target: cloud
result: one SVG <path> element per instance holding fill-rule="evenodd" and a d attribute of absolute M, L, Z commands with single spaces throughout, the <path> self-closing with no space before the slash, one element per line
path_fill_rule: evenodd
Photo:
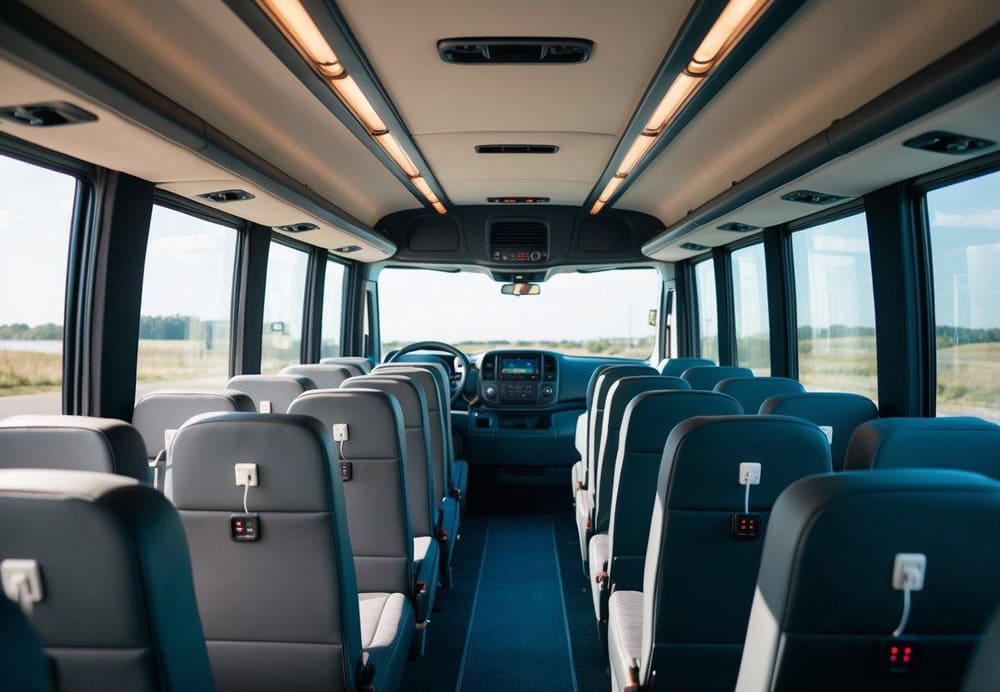
<path fill-rule="evenodd" d="M 965 211 L 949 213 L 936 211 L 932 214 L 931 226 L 942 226 L 962 228 L 975 228 L 995 230 L 1000 230 L 1000 209 L 970 209 Z"/>

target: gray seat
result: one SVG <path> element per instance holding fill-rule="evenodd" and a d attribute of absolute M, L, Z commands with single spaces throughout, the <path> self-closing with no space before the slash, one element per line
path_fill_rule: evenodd
<path fill-rule="evenodd" d="M 0 573 L 5 573 L 5 590 L 18 594 L 12 571 L 26 574 L 36 567 L 40 583 L 39 601 L 30 603 L 30 621 L 47 654 L 58 691 L 106 690 L 188 691 L 213 690 L 213 681 L 193 587 L 186 538 L 176 511 L 161 494 L 131 478 L 106 473 L 43 469 L 9 469 L 0 471 Z M 21 591 L 24 601 L 31 601 L 30 589 Z"/>
<path fill-rule="evenodd" d="M 320 363 L 322 364 L 339 365 L 347 368 L 352 371 L 352 376 L 358 376 L 370 373 L 372 369 L 372 363 L 367 357 L 347 356 L 340 356 L 338 357 L 331 357 L 321 358 Z"/>
<path fill-rule="evenodd" d="M 91 471 L 117 474 L 136 479 L 143 483 L 151 483 L 152 475 L 146 456 L 146 450 L 142 437 L 134 427 L 123 421 L 116 419 L 61 415 L 25 415 L 11 417 L 0 421 L 0 468 L 40 468 Z"/>
<path fill-rule="evenodd" d="M 763 415 L 783 415 L 796 417 L 811 421 L 826 432 L 831 442 L 831 456 L 835 472 L 843 470 L 846 450 L 849 441 L 854 432 L 861 424 L 879 417 L 878 409 L 870 399 L 860 395 L 848 393 L 814 392 L 778 395 L 768 399 L 760 406 L 759 413 Z"/>
<path fill-rule="evenodd" d="M 288 366 L 282 369 L 279 374 L 289 376 L 306 378 L 312 382 L 316 388 L 325 389 L 338 388 L 343 381 L 353 376 L 362 374 L 358 368 L 335 364 L 324 364 L 301 364 Z"/>
<path fill-rule="evenodd" d="M 348 426 L 349 440 L 337 445 L 341 463 L 348 462 L 351 467 L 350 479 L 343 482 L 346 508 L 359 590 L 364 592 L 404 593 L 412 602 L 420 635 L 415 649 L 423 651 L 424 631 L 433 607 L 439 575 L 440 549 L 433 535 L 432 500 L 426 454 L 417 447 L 425 444 L 422 410 L 425 406 L 410 380 L 363 376 L 346 381 L 340 390 L 314 390 L 303 394 L 292 403 L 288 413 L 314 417 L 330 429 L 339 422 Z M 411 434 L 416 426 L 417 437 Z"/>
<path fill-rule="evenodd" d="M 615 363 L 607 363 L 596 366 L 592 372 L 587 385 L 584 411 L 578 418 L 575 443 L 581 458 L 571 468 L 571 490 L 575 500 L 576 493 L 581 489 L 587 487 L 589 461 L 590 457 L 589 448 L 589 421 L 593 407 L 594 393 L 597 381 L 600 376 L 607 368 L 614 367 Z"/>
<path fill-rule="evenodd" d="M 735 377 L 722 380 L 715 385 L 713 391 L 727 394 L 737 400 L 748 414 L 757 414 L 762 405 L 768 398 L 779 395 L 803 393 L 806 389 L 797 381 L 789 378 L 777 377 Z"/>
<path fill-rule="evenodd" d="M 174 499 L 189 539 L 196 592 L 215 681 L 220 692 L 264 692 L 268 690 L 356 690 L 364 681 L 379 689 L 398 689 L 414 626 L 413 610 L 404 595 L 387 592 L 359 596 L 348 526 L 344 493 L 330 431 L 313 417 L 282 414 L 230 413 L 197 416 L 179 429 L 173 444 Z M 233 541 L 233 515 L 248 511 L 259 515 L 258 541 Z M 256 463 L 258 485 L 245 491 L 235 484 L 234 464 Z"/>
<path fill-rule="evenodd" d="M 996 692 L 1000 687 L 1000 611 L 994 615 L 991 623 L 983 635 L 979 646 L 966 672 L 962 692 Z"/>
<path fill-rule="evenodd" d="M 995 479 L 1000 479 L 1000 426 L 978 418 L 963 417 L 959 418 L 888 418 L 870 421 L 859 426 L 851 438 L 845 457 L 845 469 L 850 470 L 914 468 L 945 468 L 977 472 Z"/>
<path fill-rule="evenodd" d="M 285 413 L 291 403 L 300 393 L 317 388 L 315 384 L 309 379 L 301 376 L 281 375 L 236 375 L 228 381 L 227 388 L 245 393 L 252 398 L 256 406 L 257 411 L 264 413 Z"/>
<path fill-rule="evenodd" d="M 715 386 L 723 380 L 731 378 L 745 378 L 754 376 L 753 372 L 747 368 L 731 366 L 697 366 L 686 369 L 680 376 L 690 383 L 692 390 L 713 391 Z"/>
<path fill-rule="evenodd" d="M 0 593 L 0 689 L 24 692 L 50 692 L 52 687 L 46 660 L 41 644 L 19 607 Z"/>
<path fill-rule="evenodd" d="M 657 368 L 661 375 L 679 377 L 687 370 L 694 367 L 714 367 L 718 364 L 709 359 L 693 357 L 677 357 L 662 360 L 658 365 Z"/>
<path fill-rule="evenodd" d="M 614 590 L 641 590 L 649 532 L 658 476 L 664 449 L 668 438 L 675 426 L 692 416 L 719 415 L 739 415 L 744 413 L 736 400 L 723 394 L 707 392 L 661 390 L 641 393 L 627 405 L 622 416 L 610 492 L 610 511 L 607 532 L 593 535 L 589 545 L 589 573 L 595 613 L 603 641 L 606 634 L 608 617 L 608 596 Z"/>
<path fill-rule="evenodd" d="M 891 473 L 847 472 L 804 479 L 787 489 L 775 504 L 766 537 L 736 690 L 743 692 L 782 690 L 842 691 L 915 690 L 927 692 L 958 689 L 969 657 L 1000 598 L 1000 545 L 995 528 L 1000 524 L 1000 484 L 977 474 L 950 470 L 900 469 Z M 913 553 L 927 556 L 923 589 L 913 593 L 909 615 L 897 644 L 910 643 L 919 647 L 911 673 L 889 673 L 888 650 L 891 635 L 903 625 L 904 593 L 891 585 L 896 555 Z"/>
<path fill-rule="evenodd" d="M 577 490 L 574 497 L 576 512 L 576 521 L 582 562 L 585 574 L 588 557 L 588 543 L 592 530 L 590 520 L 595 504 L 594 494 L 597 483 L 596 479 L 598 454 L 600 449 L 603 429 L 605 407 L 608 393 L 613 385 L 622 378 L 640 376 L 659 376 L 655 369 L 646 365 L 612 365 L 603 369 L 596 376 L 591 411 L 588 421 L 588 453 L 587 478 L 585 486 Z"/>
<path fill-rule="evenodd" d="M 731 691 L 736 681 L 762 551 L 764 531 L 772 505 L 784 489 L 800 478 L 832 471 L 826 437 L 815 425 L 797 418 L 752 416 L 693 417 L 673 428 L 664 450 L 652 516 L 641 594 L 625 590 L 612 592 L 609 605 L 609 652 L 617 690 L 629 680 L 644 688 L 713 691 Z M 744 486 L 738 482 L 743 461 L 761 464 L 760 484 L 752 486 L 748 504 Z M 756 516 L 760 528 L 756 537 L 738 537 L 735 528 L 739 517 Z M 747 504 L 752 515 L 744 514 Z"/>

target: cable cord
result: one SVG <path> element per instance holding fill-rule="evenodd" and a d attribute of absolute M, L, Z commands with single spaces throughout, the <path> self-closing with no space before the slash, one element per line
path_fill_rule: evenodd
<path fill-rule="evenodd" d="M 167 452 L 166 449 L 161 449 L 158 453 L 153 461 L 149 465 L 153 468 L 154 472 L 153 487 L 158 490 L 160 490 L 159 475 L 159 470 L 161 463 L 165 462 Z"/>
<path fill-rule="evenodd" d="M 903 609 L 901 618 L 899 624 L 892 634 L 892 638 L 899 638 L 903 633 L 908 623 L 911 607 L 911 588 L 903 588 Z"/>
<path fill-rule="evenodd" d="M 243 503 L 244 513 L 249 514 L 247 502 L 249 486 L 249 482 L 244 484 Z"/>
<path fill-rule="evenodd" d="M 745 492 L 744 513 L 749 514 L 749 506 L 750 486 L 748 482 L 745 487 Z"/>

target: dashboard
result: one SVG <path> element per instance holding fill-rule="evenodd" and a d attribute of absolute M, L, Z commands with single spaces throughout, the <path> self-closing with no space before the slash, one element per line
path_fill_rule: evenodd
<path fill-rule="evenodd" d="M 558 358 L 553 354 L 537 352 L 513 351 L 488 352 L 479 359 L 479 394 L 483 402 L 488 405 L 504 406 L 508 405 L 531 406 L 539 406 L 551 403 L 555 400 L 558 389 Z"/>

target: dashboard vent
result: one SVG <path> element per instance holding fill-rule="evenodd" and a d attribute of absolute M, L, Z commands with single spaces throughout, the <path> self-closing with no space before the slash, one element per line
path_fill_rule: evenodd
<path fill-rule="evenodd" d="M 482 379 L 490 381 L 496 380 L 496 360 L 495 356 L 490 356 L 485 358 L 482 364 Z"/>
<path fill-rule="evenodd" d="M 495 249 L 547 250 L 548 242 L 548 234 L 547 227 L 541 222 L 520 221 L 516 222 L 494 222 L 490 229 L 490 248 Z"/>
<path fill-rule="evenodd" d="M 544 356 L 543 375 L 543 380 L 547 382 L 554 382 L 556 379 L 556 361 L 554 357 L 546 355 Z"/>

